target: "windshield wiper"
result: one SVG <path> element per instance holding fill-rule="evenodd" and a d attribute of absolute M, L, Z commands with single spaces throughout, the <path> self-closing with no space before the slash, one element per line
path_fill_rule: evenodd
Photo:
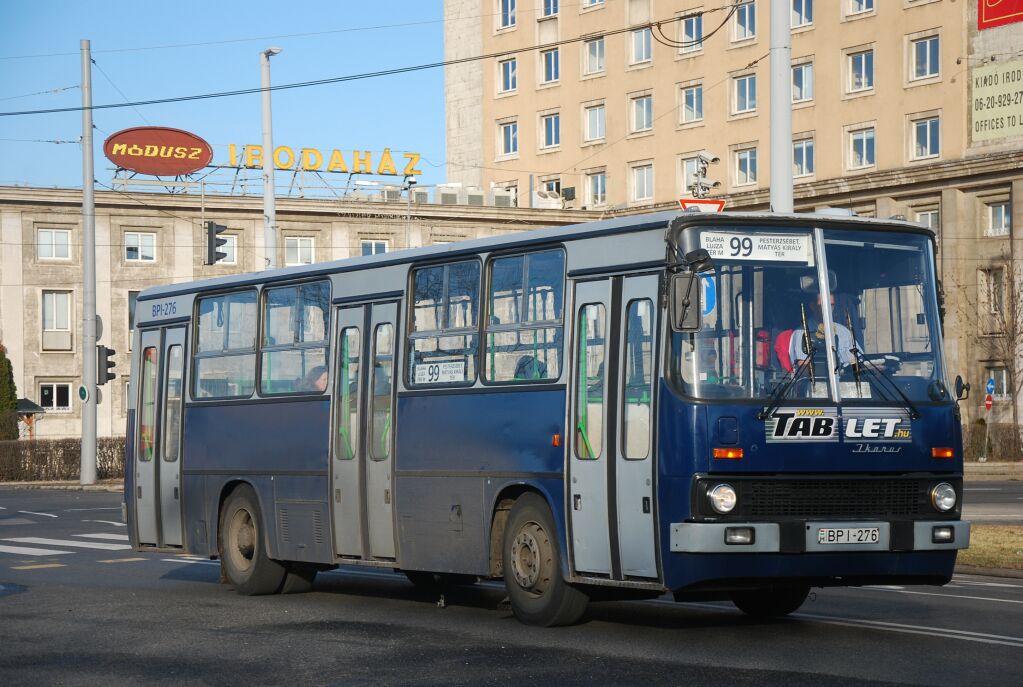
<path fill-rule="evenodd" d="M 776 388 L 768 403 L 757 415 L 757 419 L 763 421 L 770 417 L 773 412 L 779 407 L 786 396 L 789 390 L 801 375 L 803 370 L 808 368 L 812 370 L 812 357 L 808 356 L 802 360 L 796 368 L 783 383 Z"/>
<path fill-rule="evenodd" d="M 855 360 L 863 365 L 863 369 L 869 373 L 879 382 L 883 381 L 889 390 L 893 390 L 901 399 L 904 406 L 910 413 L 910 418 L 914 420 L 921 418 L 921 414 L 914 404 L 898 386 L 882 369 L 878 367 L 874 361 L 867 359 L 855 344 L 850 350 L 853 355 Z M 894 398 L 890 400 L 898 400 Z"/>
<path fill-rule="evenodd" d="M 807 360 L 809 360 L 809 367 L 811 383 L 811 392 L 815 392 L 815 371 L 813 359 L 816 352 L 816 348 L 812 341 L 808 326 L 805 305 L 801 304 L 801 316 L 803 328 L 803 334 L 802 349 Z"/>

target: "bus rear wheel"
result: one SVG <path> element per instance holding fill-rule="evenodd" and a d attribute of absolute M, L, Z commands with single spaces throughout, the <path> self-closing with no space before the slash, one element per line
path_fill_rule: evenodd
<path fill-rule="evenodd" d="M 536 494 L 525 494 L 516 501 L 509 516 L 504 534 L 503 557 L 504 577 L 513 614 L 523 623 L 548 627 L 575 624 L 585 612 L 589 599 L 585 592 L 565 581 L 560 570 L 560 549 L 553 517 L 545 501 Z"/>
<path fill-rule="evenodd" d="M 809 586 L 768 588 L 754 590 L 733 592 L 731 595 L 734 605 L 747 615 L 757 618 L 783 617 L 797 610 L 805 601 L 809 593 Z"/>
<path fill-rule="evenodd" d="M 221 514 L 219 545 L 219 552 L 228 580 L 238 593 L 245 595 L 261 595 L 277 593 L 284 581 L 286 570 L 282 564 L 268 557 L 265 545 L 265 532 L 257 499 L 251 487 L 242 484 L 228 496 Z"/>

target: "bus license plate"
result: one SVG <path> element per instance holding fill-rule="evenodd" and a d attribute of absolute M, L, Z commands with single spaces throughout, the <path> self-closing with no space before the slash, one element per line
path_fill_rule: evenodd
<path fill-rule="evenodd" d="M 880 542 L 880 527 L 867 527 L 865 528 L 819 528 L 817 534 L 818 544 L 825 545 L 870 544 L 876 544 Z"/>

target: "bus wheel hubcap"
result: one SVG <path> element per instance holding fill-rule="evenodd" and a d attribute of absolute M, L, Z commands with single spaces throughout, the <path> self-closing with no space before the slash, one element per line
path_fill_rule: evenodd
<path fill-rule="evenodd" d="M 230 552 L 235 563 L 240 569 L 245 570 L 250 566 L 254 555 L 255 541 L 255 530 L 251 515 L 246 510 L 240 510 L 235 513 L 231 529 L 233 542 Z"/>
<path fill-rule="evenodd" d="M 522 588 L 536 592 L 544 591 L 538 588 L 541 576 L 542 555 L 541 550 L 541 542 L 547 540 L 543 530 L 535 523 L 528 523 L 519 532 L 513 543 L 512 556 L 512 569 L 516 581 Z"/>

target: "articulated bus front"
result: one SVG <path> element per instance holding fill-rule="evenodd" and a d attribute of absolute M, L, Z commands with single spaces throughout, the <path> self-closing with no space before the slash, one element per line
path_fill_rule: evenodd
<path fill-rule="evenodd" d="M 951 578 L 957 550 L 968 545 L 969 525 L 961 520 L 962 452 L 957 398 L 949 391 L 944 366 L 932 235 L 911 225 L 831 218 L 740 220 L 722 216 L 711 219 L 681 219 L 673 224 L 668 237 L 679 266 L 670 286 L 668 349 L 659 413 L 659 484 L 665 584 L 683 599 L 687 593 L 730 592 L 740 607 L 755 612 L 788 612 L 805 598 L 807 587 L 893 582 L 943 584 Z"/>

